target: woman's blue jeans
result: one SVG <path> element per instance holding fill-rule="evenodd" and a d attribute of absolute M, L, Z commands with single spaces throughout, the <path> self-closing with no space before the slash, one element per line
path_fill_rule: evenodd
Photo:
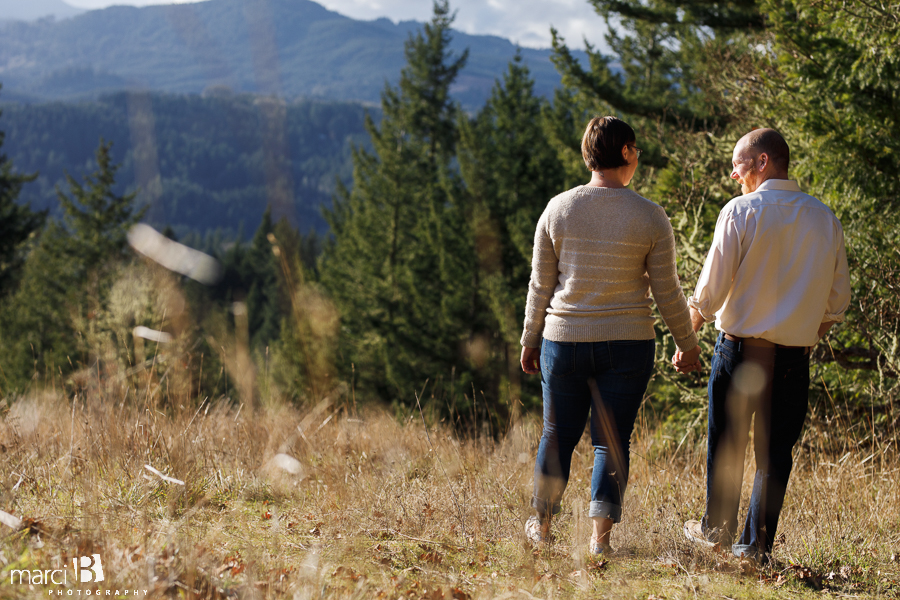
<path fill-rule="evenodd" d="M 585 343 L 555 342 L 545 339 L 542 344 L 540 361 L 543 393 L 543 431 L 535 464 L 533 506 L 542 517 L 559 512 L 561 499 L 569 478 L 572 454 L 582 435 L 589 417 L 594 459 L 589 517 L 604 517 L 620 522 L 622 503 L 628 477 L 630 439 L 638 412 L 652 372 L 655 350 L 655 340 L 589 342 Z"/>

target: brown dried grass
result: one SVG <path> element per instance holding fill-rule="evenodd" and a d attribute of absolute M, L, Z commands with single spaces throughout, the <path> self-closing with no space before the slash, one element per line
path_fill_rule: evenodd
<path fill-rule="evenodd" d="M 854 441 L 843 426 L 814 417 L 799 446 L 776 550 L 778 567 L 757 574 L 727 557 L 694 548 L 681 536 L 682 521 L 702 515 L 705 478 L 703 437 L 691 432 L 673 439 L 641 417 L 632 444 L 632 469 L 623 522 L 613 532 L 613 544 L 629 553 L 604 564 L 585 556 L 590 527 L 586 512 L 592 454 L 587 435 L 578 448 L 562 515 L 554 522 L 554 543 L 536 552 L 524 545 L 522 526 L 527 517 L 534 456 L 541 429 L 538 418 L 527 415 L 499 440 L 464 439 L 440 423 L 426 429 L 418 411 L 401 419 L 374 408 L 357 414 L 345 400 L 303 408 L 270 402 L 251 410 L 220 401 L 163 410 L 90 394 L 71 400 L 48 392 L 17 401 L 0 420 L 0 508 L 26 520 L 22 531 L 0 526 L 1 597 L 19 598 L 55 595 L 59 585 L 9 585 L 11 569 L 52 569 L 84 553 L 101 553 L 106 579 L 100 584 L 68 585 L 77 596 L 80 590 L 147 590 L 147 597 L 445 598 L 592 597 L 627 598 L 760 597 L 816 594 L 817 587 L 848 596 L 898 597 L 900 574 L 900 462 L 896 447 L 871 436 Z M 272 460 L 283 453 L 299 460 L 301 472 L 289 473 Z M 184 486 L 162 480 L 144 465 L 184 482 Z M 834 436 L 847 438 L 835 452 Z M 746 487 L 753 465 L 747 460 Z"/>

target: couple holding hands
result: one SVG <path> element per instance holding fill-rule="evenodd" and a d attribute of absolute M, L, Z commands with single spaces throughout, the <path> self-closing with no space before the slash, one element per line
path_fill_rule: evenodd
<path fill-rule="evenodd" d="M 684 523 L 684 534 L 698 545 L 729 547 L 736 556 L 765 563 L 769 559 L 792 465 L 792 450 L 801 433 L 808 406 L 810 350 L 834 323 L 842 321 L 851 297 L 842 226 L 831 210 L 788 178 L 789 148 L 782 135 L 771 129 L 757 129 L 742 137 L 734 147 L 731 177 L 740 184 L 742 193 L 721 209 L 709 253 L 692 296 L 686 299 L 676 272 L 676 244 L 665 209 L 629 189 L 641 153 L 632 127 L 616 117 L 592 118 L 582 139 L 582 152 L 592 180 L 551 199 L 537 225 L 522 344 L 522 370 L 541 375 L 543 394 L 543 431 L 536 457 L 532 506 L 537 514 L 526 521 L 526 536 L 535 543 L 548 541 L 551 516 L 557 513 L 569 476 L 572 454 L 589 420 L 594 454 L 589 515 L 592 520 L 591 553 L 609 554 L 611 526 L 620 521 L 628 476 L 630 436 L 653 369 L 656 339 L 650 292 L 678 347 L 671 362 L 681 374 L 701 368 L 697 331 L 709 320 L 719 329 L 708 386 L 709 400 L 706 510 L 701 520 Z M 738 516 L 745 450 L 755 412 L 754 447 L 757 468 L 744 526 L 738 536 Z"/>

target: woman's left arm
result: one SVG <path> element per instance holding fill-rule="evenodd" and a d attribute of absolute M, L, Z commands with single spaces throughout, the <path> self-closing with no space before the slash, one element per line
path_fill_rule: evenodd
<path fill-rule="evenodd" d="M 676 268 L 676 258 L 674 233 L 664 210 L 660 207 L 654 219 L 654 242 L 650 252 L 647 256 L 647 269 L 652 293 L 663 319 L 671 332 L 678 348 L 682 352 L 692 351 L 698 344 L 698 339 L 693 329 L 686 299 L 680 284 Z"/>

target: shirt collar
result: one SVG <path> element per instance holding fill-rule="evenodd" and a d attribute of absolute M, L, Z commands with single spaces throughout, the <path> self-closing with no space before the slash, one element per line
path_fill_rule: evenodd
<path fill-rule="evenodd" d="M 779 190 L 786 191 L 800 192 L 802 191 L 795 180 L 775 179 L 768 179 L 758 186 L 756 192 L 765 191 Z"/>

